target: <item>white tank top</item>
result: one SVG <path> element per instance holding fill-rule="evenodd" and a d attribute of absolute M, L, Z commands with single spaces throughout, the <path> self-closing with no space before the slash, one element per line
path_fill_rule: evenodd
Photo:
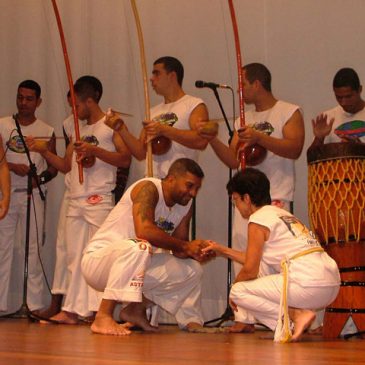
<path fill-rule="evenodd" d="M 265 173 L 270 181 L 270 192 L 272 200 L 277 200 L 292 201 L 294 197 L 294 181 L 295 177 L 294 160 L 279 156 L 267 150 L 267 155 L 264 161 L 256 166 L 254 167 Z M 267 110 L 260 112 L 253 110 L 245 112 L 245 120 L 247 125 L 253 126 L 265 123 L 270 124 L 273 129 L 273 131 L 270 136 L 280 139 L 283 139 L 283 129 L 288 120 L 291 118 L 295 111 L 300 110 L 298 106 L 279 100 L 273 107 Z M 235 124 L 235 130 L 239 129 L 239 118 Z"/>
<path fill-rule="evenodd" d="M 161 180 L 154 178 L 146 178 L 138 181 L 129 187 L 117 205 L 113 209 L 109 215 L 93 237 L 86 249 L 85 252 L 90 252 L 122 240 L 130 238 L 138 238 L 136 236 L 132 212 L 133 203 L 130 195 L 135 186 L 142 181 L 150 181 L 157 187 L 159 198 L 155 211 L 155 221 L 156 225 L 168 234 L 171 235 L 176 228 L 180 223 L 183 217 L 187 215 L 191 205 L 191 202 L 186 206 L 176 204 L 171 208 L 166 205 L 163 195 Z M 157 247 L 153 247 L 154 251 Z"/>
<path fill-rule="evenodd" d="M 79 184 L 78 166 L 76 162 L 76 154 L 73 152 L 72 161 L 72 165 L 70 173 L 70 197 L 73 198 L 87 197 L 95 194 L 110 195 L 115 185 L 116 177 L 116 167 L 97 158 L 94 165 L 92 167 L 83 169 L 84 180 L 83 184 Z M 106 150 L 114 152 L 116 151 L 113 139 L 113 130 L 108 127 L 104 124 L 105 117 L 104 117 L 94 124 L 89 125 L 85 123 L 80 123 L 80 136 L 81 140 L 86 140 L 97 145 Z M 73 141 L 75 141 L 75 132 L 72 130 Z"/>
<path fill-rule="evenodd" d="M 203 103 L 203 100 L 189 95 L 185 95 L 175 102 L 166 104 L 162 103 L 156 106 L 151 109 L 151 119 L 155 121 L 172 123 L 171 124 L 176 128 L 184 130 L 190 130 L 189 118 L 192 112 L 198 105 Z M 169 168 L 174 161 L 179 158 L 188 158 L 197 161 L 199 153 L 199 151 L 184 146 L 176 142 L 172 141 L 172 145 L 170 149 L 166 154 L 158 156 L 153 154 L 153 170 L 154 168 L 153 176 L 159 178 L 164 178 L 167 174 Z"/>

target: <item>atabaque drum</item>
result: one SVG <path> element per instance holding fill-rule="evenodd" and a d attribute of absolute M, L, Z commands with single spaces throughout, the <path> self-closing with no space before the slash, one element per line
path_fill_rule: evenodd
<path fill-rule="evenodd" d="M 341 288 L 337 298 L 326 310 L 324 322 L 324 337 L 331 338 L 338 337 L 347 320 L 351 315 L 359 330 L 365 328 L 365 186 L 365 145 L 360 143 L 329 143 L 308 150 L 307 154 L 308 168 L 308 205 L 311 228 L 326 251 L 337 262 L 341 275 Z"/>

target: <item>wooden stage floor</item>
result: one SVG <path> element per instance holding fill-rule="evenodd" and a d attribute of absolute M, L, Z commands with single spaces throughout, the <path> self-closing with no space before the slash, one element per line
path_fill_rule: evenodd
<path fill-rule="evenodd" d="M 267 331 L 258 331 L 254 334 L 197 334 L 180 331 L 176 326 L 160 326 L 160 332 L 152 334 L 137 332 L 125 337 L 106 336 L 91 334 L 89 326 L 43 325 L 29 322 L 25 319 L 0 319 L 0 365 L 63 365 L 67 364 L 76 365 L 141 365 L 198 365 L 205 364 L 276 365 L 295 364 L 316 365 L 332 365 L 365 364 L 365 340 L 358 339 L 342 340 L 324 340 L 320 336 L 306 335 L 301 343 L 283 344 L 272 343 L 272 340 L 259 338 L 272 334 Z"/>

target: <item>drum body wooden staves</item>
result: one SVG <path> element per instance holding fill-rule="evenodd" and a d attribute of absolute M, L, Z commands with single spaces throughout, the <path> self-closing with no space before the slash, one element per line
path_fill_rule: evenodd
<path fill-rule="evenodd" d="M 339 336 L 347 320 L 351 315 L 358 329 L 365 329 L 365 191 L 365 145 L 352 143 L 330 143 L 308 150 L 307 154 L 308 166 L 308 203 L 311 228 L 328 254 L 337 262 L 341 275 L 341 288 L 336 300 L 325 311 L 323 335 L 327 338 L 335 338 Z"/>

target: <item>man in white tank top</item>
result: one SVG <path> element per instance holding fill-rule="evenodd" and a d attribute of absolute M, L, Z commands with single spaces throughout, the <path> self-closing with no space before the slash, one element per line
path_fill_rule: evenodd
<path fill-rule="evenodd" d="M 96 333 L 112 335 L 126 335 L 131 333 L 127 325 L 120 325 L 114 320 L 113 313 L 117 303 L 122 303 L 124 306 L 120 314 L 121 319 L 139 326 L 148 331 L 154 331 L 158 329 L 150 324 L 146 316 L 146 308 L 155 303 L 174 316 L 192 292 L 201 285 L 202 268 L 199 262 L 210 258 L 201 254 L 201 249 L 207 245 L 207 241 L 199 240 L 189 241 L 189 225 L 192 213 L 191 200 L 197 195 L 202 183 L 203 173 L 197 162 L 184 158 L 175 161 L 171 166 L 166 177 L 162 180 L 154 178 L 146 178 L 138 181 L 129 188 L 95 234 L 86 248 L 82 262 L 82 270 L 88 284 L 97 290 L 103 292 L 103 298 L 91 330 Z"/>
<path fill-rule="evenodd" d="M 245 319 L 248 311 L 261 323 L 275 331 L 275 341 L 280 342 L 298 341 L 315 318 L 315 310 L 329 305 L 337 296 L 340 284 L 340 276 L 336 262 L 326 254 L 313 234 L 295 217 L 287 211 L 271 204 L 270 191 L 270 183 L 265 174 L 256 169 L 247 168 L 234 176 L 227 185 L 227 189 L 235 205 L 243 217 L 248 220 L 247 250 L 243 252 L 213 243 L 202 251 L 213 250 L 218 255 L 237 261 L 243 265 L 235 280 L 230 293 L 230 303 L 236 318 L 240 322 Z M 265 267 L 268 273 L 260 276 L 261 266 Z M 295 329 L 291 334 L 290 321 Z"/>
<path fill-rule="evenodd" d="M 215 153 L 223 163 L 232 169 L 238 169 L 240 165 L 238 158 L 238 146 L 241 150 L 245 146 L 250 146 L 257 144 L 267 149 L 267 154 L 263 161 L 259 163 L 255 167 L 266 174 L 271 184 L 271 195 L 273 204 L 289 209 L 294 196 L 294 186 L 295 180 L 294 161 L 300 156 L 304 142 L 304 123 L 300 107 L 296 105 L 276 99 L 271 90 L 271 74 L 267 67 L 259 63 L 251 63 L 243 67 L 243 77 L 244 99 L 246 104 L 252 104 L 254 108 L 245 112 L 245 126 L 241 128 L 239 118 L 235 123 L 233 138 L 229 146 L 225 144 L 215 136 L 204 133 L 203 126 L 199 125 L 198 129 L 201 135 L 208 140 Z M 247 244 L 247 222 L 235 208 L 232 232 L 232 245 L 235 249 L 246 250 Z M 254 318 L 248 316 L 244 323 L 237 323 L 236 330 L 240 332 L 254 332 Z M 241 267 L 240 263 L 234 262 L 234 272 L 238 273 Z"/>
<path fill-rule="evenodd" d="M 146 141 L 152 140 L 153 160 L 153 177 L 164 178 L 173 161 L 179 158 L 188 158 L 198 161 L 199 151 L 204 150 L 208 142 L 197 133 L 197 122 L 205 123 L 209 119 L 207 107 L 202 99 L 185 94 L 182 86 L 184 74 L 184 68 L 179 60 L 170 56 L 157 58 L 153 65 L 152 77 L 150 79 L 152 87 L 157 94 L 163 97 L 163 102 L 151 108 L 150 115 L 151 120 L 143 122 L 144 126 L 141 131 L 139 138 L 134 137 L 128 130 L 124 122 L 118 131 L 134 157 L 143 161 L 146 157 L 147 148 Z M 189 299 L 177 314 L 176 319 L 180 327 L 197 330 L 203 324 L 202 313 L 200 309 L 201 291 L 197 290 Z"/>
<path fill-rule="evenodd" d="M 75 324 L 79 323 L 79 317 L 91 317 L 99 306 L 100 296 L 91 288 L 86 283 L 81 272 L 81 263 L 82 253 L 91 238 L 113 207 L 112 190 L 115 185 L 116 167 L 129 167 L 131 156 L 128 149 L 118 134 L 114 132 L 104 124 L 105 114 L 98 105 L 102 94 L 102 84 L 98 79 L 92 76 L 83 76 L 76 81 L 74 88 L 76 99 L 76 107 L 79 119 L 87 122 L 80 124 L 80 141 L 68 145 L 64 158 L 37 147 L 32 139 L 27 140 L 30 149 L 39 152 L 46 161 L 64 173 L 70 172 L 69 181 L 69 199 L 66 216 L 66 226 L 65 237 L 67 249 L 67 262 L 69 273 L 69 280 L 64 302 L 61 311 L 50 318 L 58 323 Z M 83 167 L 83 184 L 79 182 L 78 164 L 80 161 Z M 72 140 L 76 141 L 75 131 L 73 131 Z"/>
<path fill-rule="evenodd" d="M 175 159 L 186 157 L 198 161 L 198 151 L 206 149 L 207 141 L 198 134 L 196 128 L 198 121 L 204 121 L 203 123 L 209 119 L 207 108 L 202 99 L 185 94 L 182 86 L 184 74 L 184 68 L 180 61 L 173 57 L 167 56 L 158 59 L 154 62 L 151 80 L 152 87 L 157 94 L 163 97 L 163 102 L 152 108 L 150 112 L 151 121 L 144 121 L 144 128 L 142 128 L 139 138 L 134 137 L 123 123 L 118 131 L 130 150 L 133 156 L 140 160 L 145 160 L 147 151 L 146 140 L 152 140 L 157 137 L 162 137 L 160 146 L 166 146 L 166 148 L 161 148 L 157 151 L 158 147 L 153 141 L 152 145 L 154 151 L 156 145 L 156 153 L 153 154 L 153 176 L 159 178 L 165 177 L 170 166 Z"/>

